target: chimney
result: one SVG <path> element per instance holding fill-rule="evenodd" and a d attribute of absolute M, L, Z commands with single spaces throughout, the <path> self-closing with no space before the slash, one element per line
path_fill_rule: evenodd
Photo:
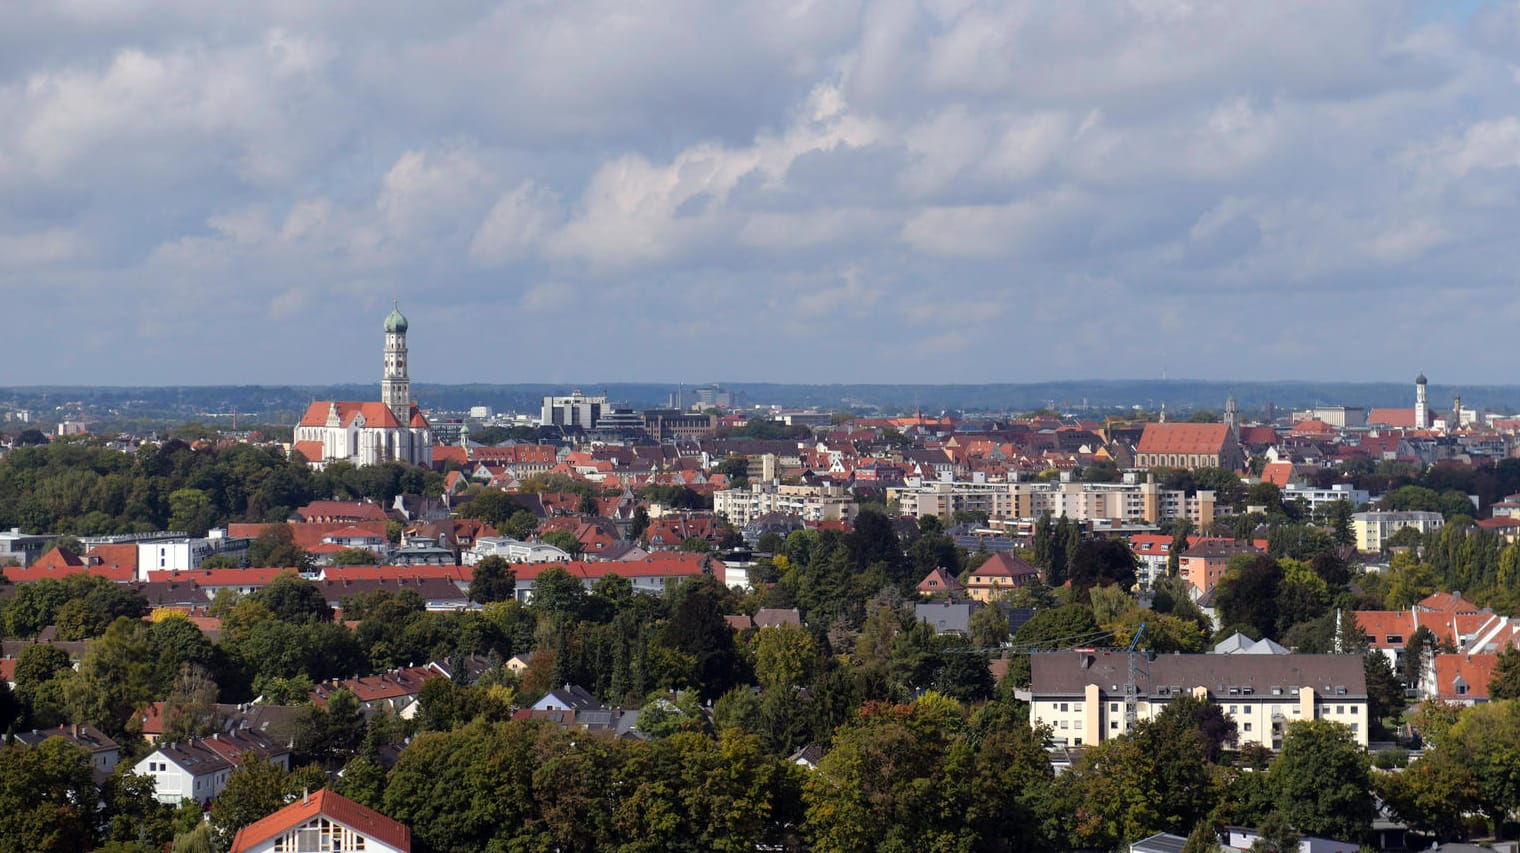
<path fill-rule="evenodd" d="M 309 788 L 303 788 L 303 804 L 309 804 L 310 800 L 310 795 Z"/>

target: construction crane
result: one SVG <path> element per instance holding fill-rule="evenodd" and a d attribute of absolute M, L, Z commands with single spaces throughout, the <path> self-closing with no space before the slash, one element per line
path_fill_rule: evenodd
<path fill-rule="evenodd" d="M 1145 631 L 1146 623 L 1141 622 L 1127 649 L 1128 661 L 1128 676 L 1125 686 L 1125 710 L 1126 732 L 1132 732 L 1138 723 L 1138 681 L 1139 669 L 1137 661 L 1137 647 Z"/>

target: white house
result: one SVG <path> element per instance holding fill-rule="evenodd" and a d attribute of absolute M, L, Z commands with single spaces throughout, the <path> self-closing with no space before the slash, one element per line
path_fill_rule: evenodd
<path fill-rule="evenodd" d="M 154 778 L 155 797 L 159 802 L 176 805 L 183 799 L 193 799 L 204 806 L 225 788 L 229 775 L 242 760 L 267 760 L 289 770 L 290 750 L 255 732 L 241 730 L 230 733 L 219 733 L 206 738 L 191 738 L 186 741 L 158 745 L 156 749 L 134 765 L 134 772 Z"/>
<path fill-rule="evenodd" d="M 308 793 L 295 802 L 239 830 L 233 840 L 229 853 L 317 853 L 321 851 L 362 851 L 366 853 L 409 853 L 412 848 L 409 827 L 327 789 Z"/>

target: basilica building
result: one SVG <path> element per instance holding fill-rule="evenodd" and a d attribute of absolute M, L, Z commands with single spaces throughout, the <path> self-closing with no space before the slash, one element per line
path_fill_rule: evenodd
<path fill-rule="evenodd" d="M 381 385 L 381 400 L 377 402 L 320 401 L 312 402 L 295 429 L 293 449 L 300 452 L 315 469 L 333 461 L 346 461 L 358 466 L 394 461 L 423 466 L 431 466 L 433 439 L 431 426 L 409 394 L 406 337 L 409 323 L 396 306 L 385 320 L 384 370 Z"/>

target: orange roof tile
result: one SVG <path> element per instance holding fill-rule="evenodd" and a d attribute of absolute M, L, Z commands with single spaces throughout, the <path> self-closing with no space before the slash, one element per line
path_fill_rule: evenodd
<path fill-rule="evenodd" d="M 409 827 L 403 824 L 327 789 L 322 789 L 240 829 L 234 837 L 229 853 L 243 853 L 282 833 L 305 824 L 320 815 L 345 826 L 356 833 L 406 853 L 411 850 L 411 833 Z"/>
<path fill-rule="evenodd" d="M 1211 454 L 1220 452 L 1229 437 L 1229 427 L 1221 423 L 1148 423 L 1136 451 L 1142 453 L 1193 454 Z"/>

